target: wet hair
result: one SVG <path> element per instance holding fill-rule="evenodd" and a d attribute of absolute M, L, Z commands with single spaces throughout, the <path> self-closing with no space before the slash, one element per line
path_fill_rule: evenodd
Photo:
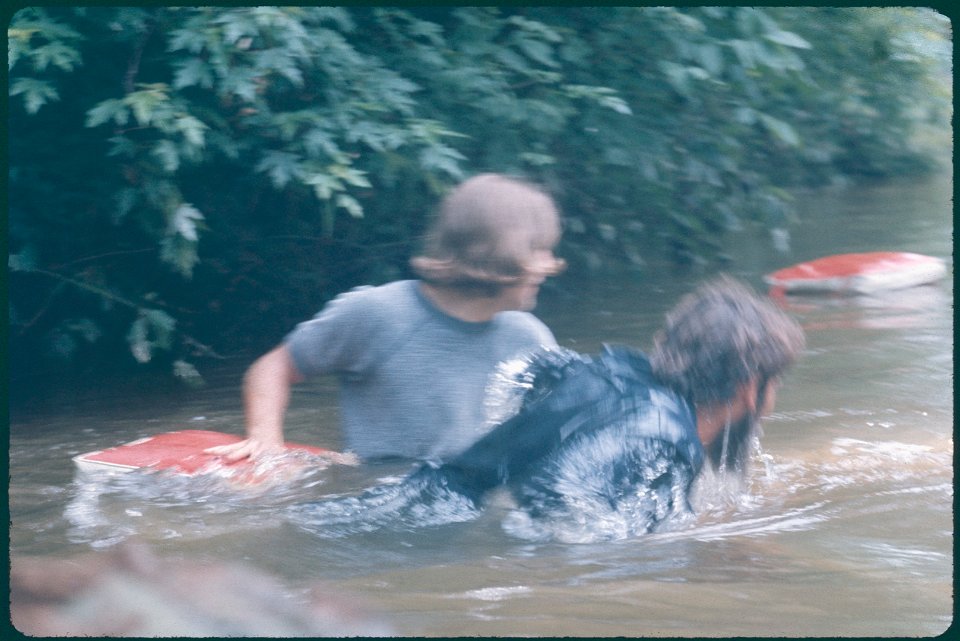
<path fill-rule="evenodd" d="M 536 250 L 551 250 L 559 240 L 561 232 L 559 213 L 551 197 L 534 185 L 505 175 L 488 173 L 479 175 L 467 180 L 451 191 L 441 203 L 437 217 L 427 237 L 423 254 L 412 259 L 411 266 L 422 279 L 435 285 L 477 289 L 487 295 L 494 295 L 503 287 L 519 283 L 526 274 L 527 265 Z M 547 275 L 560 272 L 564 261 L 556 260 L 553 266 L 547 266 Z"/>
<path fill-rule="evenodd" d="M 745 285 L 729 277 L 721 277 L 705 284 L 684 298 L 668 313 L 663 327 L 655 336 L 649 356 L 654 376 L 663 384 L 679 393 L 696 406 L 720 405 L 733 399 L 741 385 L 755 379 L 758 388 L 757 413 L 763 407 L 767 386 L 796 360 L 805 343 L 804 334 L 798 323 L 769 300 L 761 298 Z M 759 415 L 748 415 L 726 428 L 723 434 L 707 447 L 708 459 L 717 467 L 726 466 L 742 469 L 752 440 L 759 428 Z"/>

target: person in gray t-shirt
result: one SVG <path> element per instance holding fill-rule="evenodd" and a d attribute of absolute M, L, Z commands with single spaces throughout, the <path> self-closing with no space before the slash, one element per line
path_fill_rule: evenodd
<path fill-rule="evenodd" d="M 562 271 L 564 263 L 552 254 L 560 235 L 560 218 L 551 198 L 533 185 L 498 174 L 481 174 L 459 185 L 444 199 L 422 255 L 410 261 L 420 278 L 353 290 L 334 299 L 311 320 L 298 325 L 279 346 L 258 359 L 245 374 L 243 391 L 247 440 L 210 450 L 232 461 L 277 451 L 283 446 L 283 423 L 292 385 L 316 375 L 336 375 L 340 381 L 343 429 L 348 449 L 365 459 L 397 456 L 418 459 L 442 460 L 462 452 L 485 433 L 484 394 L 488 380 L 500 362 L 557 342 L 547 327 L 530 313 L 544 278 Z"/>

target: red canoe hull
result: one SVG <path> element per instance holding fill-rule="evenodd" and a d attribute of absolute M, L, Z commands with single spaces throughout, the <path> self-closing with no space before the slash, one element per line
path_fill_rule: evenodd
<path fill-rule="evenodd" d="M 865 294 L 880 291 L 907 288 L 934 282 L 944 277 L 947 272 L 945 261 L 935 257 L 905 252 L 869 252 L 828 256 L 782 269 L 765 276 L 764 281 L 776 290 L 787 292 L 831 292 Z"/>
<path fill-rule="evenodd" d="M 79 468 L 86 471 L 101 471 L 106 470 L 124 472 L 141 469 L 161 470 L 188 475 L 200 474 L 215 469 L 244 468 L 253 465 L 248 459 L 228 464 L 219 456 L 205 452 L 207 448 L 239 442 L 243 437 L 225 433 L 203 430 L 184 430 L 160 434 L 110 448 L 78 455 L 72 459 Z M 318 447 L 289 443 L 285 445 L 288 452 L 324 457 L 332 462 L 341 462 L 342 454 Z"/>

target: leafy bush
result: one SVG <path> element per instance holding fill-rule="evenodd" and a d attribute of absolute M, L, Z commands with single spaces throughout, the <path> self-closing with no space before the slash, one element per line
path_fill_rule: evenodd
<path fill-rule="evenodd" d="M 555 192 L 568 219 L 563 254 L 581 270 L 622 262 L 642 267 L 651 236 L 680 264 L 722 261 L 725 233 L 755 220 L 774 229 L 790 222 L 790 187 L 925 170 L 928 153 L 912 145 L 919 126 L 945 127 L 950 115 L 948 23 L 929 9 L 522 7 L 265 7 L 25 8 L 12 16 L 9 26 L 9 298 L 11 357 L 22 373 L 50 358 L 90 370 L 120 363 L 160 364 L 188 381 L 198 377 L 194 363 L 253 341 L 261 349 L 344 287 L 406 276 L 406 259 L 415 250 L 434 203 L 448 186 L 477 171 L 523 174 Z"/>

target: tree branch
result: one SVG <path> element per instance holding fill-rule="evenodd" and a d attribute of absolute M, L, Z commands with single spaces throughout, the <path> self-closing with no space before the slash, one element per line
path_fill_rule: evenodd
<path fill-rule="evenodd" d="M 132 93 L 135 89 L 135 81 L 138 74 L 143 52 L 157 25 L 157 21 L 151 20 L 148 27 L 141 37 L 128 62 L 127 69 L 124 76 L 123 87 L 126 94 Z"/>

